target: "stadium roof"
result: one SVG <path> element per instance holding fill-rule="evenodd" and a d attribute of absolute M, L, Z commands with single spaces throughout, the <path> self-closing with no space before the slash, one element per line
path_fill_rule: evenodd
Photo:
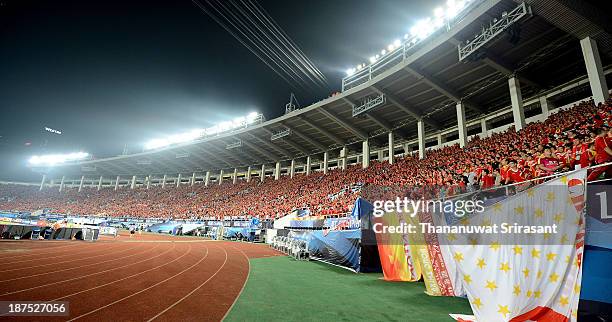
<path fill-rule="evenodd" d="M 514 75 L 519 79 L 524 100 L 537 97 L 587 74 L 578 40 L 588 36 L 596 40 L 604 67 L 612 63 L 612 40 L 610 24 L 605 16 L 595 11 L 586 3 L 546 0 L 525 1 L 532 13 L 511 27 L 512 40 L 508 31 L 488 43 L 468 59 L 459 62 L 458 45 L 472 39 L 495 20 L 519 6 L 524 1 L 486 0 L 473 2 L 472 6 L 452 28 L 435 33 L 417 45 L 401 59 L 374 73 L 362 82 L 346 88 L 343 92 L 309 106 L 257 125 L 213 137 L 152 151 L 70 164 L 37 170 L 62 175 L 139 175 L 183 173 L 234 168 L 295 159 L 311 155 L 316 159 L 325 151 L 336 154 L 342 146 L 354 151 L 361 151 L 361 141 L 367 139 L 374 148 L 388 144 L 386 133 L 394 131 L 397 144 L 414 141 L 417 135 L 417 120 L 424 120 L 426 136 L 457 126 L 456 102 L 461 101 L 466 105 L 466 118 L 468 122 L 507 108 L 511 104 L 507 79 Z M 353 106 L 358 106 L 384 94 L 383 103 L 353 118 Z M 290 135 L 271 141 L 273 134 L 289 128 Z M 583 83 L 574 89 L 588 91 L 588 83 Z M 228 145 L 241 141 L 240 147 L 228 149 Z"/>

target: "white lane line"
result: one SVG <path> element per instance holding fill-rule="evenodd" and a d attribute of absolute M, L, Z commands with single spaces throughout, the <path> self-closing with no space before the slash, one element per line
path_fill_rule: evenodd
<path fill-rule="evenodd" d="M 17 280 L 50 274 L 77 269 L 90 266 L 97 265 L 104 263 L 113 261 L 122 260 L 148 252 L 156 248 L 144 250 L 145 251 L 118 258 L 116 258 L 100 262 L 93 263 L 59 270 L 42 273 L 13 278 L 4 280 L 0 280 L 0 282 L 4 282 Z M 135 246 L 118 252 L 106 255 L 115 255 L 126 252 L 134 250 Z M 85 258 L 83 260 L 87 260 L 90 258 Z"/>
<path fill-rule="evenodd" d="M 0 270 L 0 273 L 2 273 L 21 270 L 35 268 L 42 267 L 59 264 L 65 263 L 69 263 L 82 260 L 82 258 L 77 258 L 77 259 L 62 261 L 45 264 L 30 266 L 5 270 Z M 107 255 L 108 254 L 103 251 L 107 251 L 110 249 L 105 249 L 107 250 L 102 250 L 103 252 L 102 254 L 94 256 L 88 257 L 88 259 Z M 42 260 L 46 258 L 41 257 L 37 260 Z M 78 255 L 83 253 L 77 253 L 75 254 L 71 254 L 74 255 Z M 97 251 L 96 251 L 92 253 L 97 253 Z"/>
<path fill-rule="evenodd" d="M 90 288 L 77 292 L 67 295 L 48 301 L 49 302 L 57 301 L 63 299 L 86 292 L 107 286 L 121 281 L 141 275 L 150 271 L 155 270 L 168 265 L 182 258 L 188 254 L 191 250 L 191 245 L 189 245 L 188 251 L 171 261 L 146 270 L 138 273 L 127 276 L 123 278 Z M 172 249 L 176 248 L 175 244 Z"/>
<path fill-rule="evenodd" d="M 66 298 L 86 292 L 92 290 L 106 286 L 135 276 L 140 275 L 148 271 L 162 267 L 171 263 L 185 256 L 190 251 L 191 247 L 190 247 L 187 252 L 174 260 L 165 264 L 155 267 L 139 273 L 131 275 L 121 279 L 110 282 L 94 287 L 77 292 L 51 300 L 43 302 L 46 303 L 51 303 L 51 302 Z M 173 248 L 169 249 L 168 251 L 164 252 L 156 257 L 160 256 L 170 251 L 175 249 L 175 246 L 173 244 Z M 0 314 L 0 316 L 3 316 L 9 313 L 4 313 L 6 314 Z"/>
<path fill-rule="evenodd" d="M 67 256 L 73 255 L 76 253 L 67 253 L 63 255 L 52 256 L 48 257 L 44 255 L 46 254 L 44 253 L 51 253 L 54 251 L 47 251 L 47 250 L 41 254 L 35 254 L 25 255 L 28 257 L 32 257 L 45 256 L 45 257 L 45 259 L 62 257 Z M 18 263 L 22 263 L 32 261 L 40 260 L 40 258 L 36 258 L 32 259 L 18 261 L 10 262 L 4 262 L 1 264 L 8 266 Z M 90 249 L 95 249 L 97 248 L 93 247 L 95 245 L 87 245 L 91 247 L 86 247 L 85 251 L 92 250 Z M 10 259 L 15 259 L 15 258 L 11 256 Z M 83 253 L 81 252 L 80 252 L 76 254 Z"/>
<path fill-rule="evenodd" d="M 246 259 L 248 264 L 248 270 L 247 275 L 240 291 L 229 308 L 228 309 L 220 321 L 224 321 L 225 319 L 231 311 L 243 292 L 250 276 L 250 260 L 249 258 L 244 251 L 233 246 L 231 247 L 241 252 Z"/>
<path fill-rule="evenodd" d="M 48 287 L 49 286 L 80 279 L 87 277 L 101 274 L 119 269 L 135 265 L 139 263 L 147 261 L 158 257 L 168 252 L 170 250 L 159 254 L 153 257 L 149 258 L 129 264 L 109 269 L 94 273 L 89 274 L 68 279 L 51 283 L 48 283 L 34 287 L 6 293 L 0 295 L 0 297 L 28 291 L 35 289 Z"/>
<path fill-rule="evenodd" d="M 127 296 L 103 306 L 76 317 L 67 321 L 68 322 L 76 320 L 94 313 L 106 308 L 115 304 L 123 301 L 137 295 L 146 291 L 167 281 L 175 277 L 180 275 L 199 264 L 205 259 L 207 258 L 209 252 L 206 246 L 206 253 L 199 261 L 185 269 L 177 273 L 172 276 L 165 279 L 146 288 Z"/>
<path fill-rule="evenodd" d="M 63 248 L 74 247 L 78 246 L 78 242 L 72 242 L 75 244 L 71 244 L 62 246 L 50 247 L 44 246 L 32 248 L 25 248 L 19 249 L 19 251 L 28 252 L 41 250 L 45 252 L 49 250 Z M 30 241 L 33 243 L 39 243 L 37 242 L 46 243 L 59 243 L 60 241 Z M 22 255 L 11 257 L 14 258 L 18 258 L 32 256 L 32 254 L 20 254 Z M 1 249 L 0 252 L 1 253 L 7 252 L 14 251 L 14 249 Z M 3 241 L 1 242 L 0 243 L 0 247 L 6 246 L 1 244 L 5 243 L 10 244 L 10 242 Z M 64 243 L 69 243 L 73 241 L 71 241 L 62 241 Z"/>
<path fill-rule="evenodd" d="M 163 314 L 177 305 L 190 296 L 208 282 L 217 275 L 222 268 L 226 265 L 228 257 L 228 255 L 227 251 L 223 248 L 220 248 L 224 251 L 225 255 L 225 259 L 223 263 L 215 273 L 202 283 L 190 292 L 180 299 L 147 321 L 148 322 L 152 321 Z"/>

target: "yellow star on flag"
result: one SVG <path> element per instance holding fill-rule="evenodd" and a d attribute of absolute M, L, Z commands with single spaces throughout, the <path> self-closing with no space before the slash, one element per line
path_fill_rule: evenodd
<path fill-rule="evenodd" d="M 538 270 L 536 278 L 539 279 L 542 277 L 542 271 L 540 270 Z"/>
<path fill-rule="evenodd" d="M 525 278 L 529 277 L 530 270 L 527 268 L 526 268 L 522 271 L 525 277 Z"/>
<path fill-rule="evenodd" d="M 447 238 L 449 241 L 453 241 L 457 239 L 456 235 L 452 233 L 448 233 L 450 234 L 447 234 Z"/>
<path fill-rule="evenodd" d="M 532 291 L 530 290 L 529 289 L 526 293 L 526 297 L 528 298 L 532 296 Z"/>
<path fill-rule="evenodd" d="M 506 273 L 511 270 L 511 269 L 508 262 L 504 263 L 502 263 L 500 269 L 500 271 L 502 271 Z"/>
<path fill-rule="evenodd" d="M 564 244 L 568 242 L 569 240 L 567 236 L 567 234 L 564 234 L 561 239 L 560 242 L 562 244 Z"/>
<path fill-rule="evenodd" d="M 579 293 L 581 288 L 581 287 L 577 282 L 574 287 L 574 291 L 575 293 Z"/>
<path fill-rule="evenodd" d="M 483 304 L 480 298 L 475 298 L 472 302 L 472 304 L 478 308 L 479 310 L 480 308 Z"/>
<path fill-rule="evenodd" d="M 482 258 L 478 258 L 477 263 L 476 265 L 481 269 L 483 269 L 486 265 L 486 263 L 484 259 Z"/>
<path fill-rule="evenodd" d="M 560 223 L 564 218 L 565 220 L 565 216 L 563 214 L 559 213 L 555 215 L 554 215 L 553 219 L 556 223 Z"/>
<path fill-rule="evenodd" d="M 531 251 L 532 258 L 540 258 L 540 251 L 535 248 Z"/>
<path fill-rule="evenodd" d="M 500 310 L 496 311 L 504 316 L 504 319 L 510 312 L 508 308 L 508 305 L 502 306 L 503 305 L 498 305 L 499 309 Z"/>
<path fill-rule="evenodd" d="M 564 176 L 560 178 L 560 181 L 565 184 L 567 184 L 567 176 Z"/>
<path fill-rule="evenodd" d="M 546 255 L 548 261 L 554 261 L 557 255 L 557 254 L 550 252 Z"/>
<path fill-rule="evenodd" d="M 554 271 L 549 277 L 549 282 L 553 283 L 558 281 L 559 275 L 557 275 Z"/>
<path fill-rule="evenodd" d="M 470 237 L 469 239 L 468 237 L 470 245 L 472 246 L 476 246 L 478 243 L 478 239 L 473 237 Z"/>
<path fill-rule="evenodd" d="M 496 251 L 500 248 L 500 243 L 497 241 L 494 242 L 490 244 L 490 248 Z"/>
<path fill-rule="evenodd" d="M 459 262 L 461 262 L 464 258 L 463 259 L 463 254 L 459 252 L 455 252 L 454 257 L 455 260 Z"/>
<path fill-rule="evenodd" d="M 541 294 L 541 291 L 537 290 L 533 293 L 533 297 L 536 298 L 540 298 Z"/>
<path fill-rule="evenodd" d="M 519 296 L 521 293 L 521 289 L 519 284 L 515 285 L 514 284 L 514 289 L 513 293 L 515 296 Z"/>
<path fill-rule="evenodd" d="M 493 208 L 495 212 L 500 212 L 502 209 L 502 205 L 501 203 L 497 203 L 493 205 Z"/>
<path fill-rule="evenodd" d="M 528 189 L 527 192 L 528 197 L 533 197 L 535 193 L 534 189 Z"/>
<path fill-rule="evenodd" d="M 481 223 L 482 226 L 491 226 L 491 220 L 489 219 L 484 219 Z"/>
<path fill-rule="evenodd" d="M 554 192 L 548 192 L 547 194 L 546 201 L 550 202 L 554 201 L 556 197 Z"/>
<path fill-rule="evenodd" d="M 520 206 L 518 207 L 517 207 L 514 209 L 516 214 L 518 214 L 522 215 L 524 212 L 524 207 Z"/>
<path fill-rule="evenodd" d="M 538 208 L 535 211 L 535 216 L 536 218 L 540 218 L 543 217 L 544 213 L 542 209 Z"/>
<path fill-rule="evenodd" d="M 487 288 L 491 290 L 492 292 L 497 288 L 498 288 L 495 282 L 496 281 L 491 281 L 487 280 L 486 283 L 485 289 L 486 288 Z"/>
<path fill-rule="evenodd" d="M 515 255 L 522 254 L 522 247 L 521 247 L 517 245 L 516 245 L 512 248 L 513 250 Z"/>
<path fill-rule="evenodd" d="M 568 264 L 570 263 L 570 257 L 568 254 L 565 258 L 565 263 Z"/>
<path fill-rule="evenodd" d="M 465 274 L 463 279 L 465 279 L 463 280 L 467 283 L 465 284 L 470 284 L 472 281 L 471 276 L 469 274 Z"/>
<path fill-rule="evenodd" d="M 561 296 L 559 302 L 562 306 L 565 306 L 569 304 L 569 298 L 565 296 Z"/>
<path fill-rule="evenodd" d="M 461 218 L 459 222 L 463 225 L 469 225 L 470 223 L 469 219 L 466 215 L 466 217 L 463 217 L 462 220 Z"/>

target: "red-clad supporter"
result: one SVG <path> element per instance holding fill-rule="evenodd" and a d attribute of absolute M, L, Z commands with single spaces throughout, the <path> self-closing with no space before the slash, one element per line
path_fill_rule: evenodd
<path fill-rule="evenodd" d="M 600 128 L 596 137 L 594 141 L 595 155 L 595 163 L 599 165 L 607 163 L 612 161 L 612 132 L 606 128 Z M 609 166 L 601 166 L 594 169 L 589 175 L 588 180 L 596 180 L 602 173 L 606 173 L 606 176 L 612 176 L 612 167 L 608 165 Z"/>
<path fill-rule="evenodd" d="M 85 187 L 80 193 L 75 187 L 67 187 L 61 192 L 56 188 L 46 188 L 41 191 L 32 186 L 0 185 L 0 210 L 29 211 L 49 208 L 52 212 L 70 214 L 193 219 L 235 217 L 277 218 L 297 209 L 308 209 L 312 215 L 333 215 L 349 212 L 362 186 L 372 189 L 385 187 L 384 193 L 390 196 L 400 188 L 429 189 L 433 197 L 442 193 L 449 195 L 480 188 L 489 188 L 509 183 L 515 183 L 577 168 L 583 168 L 612 161 L 612 133 L 606 129 L 612 125 L 612 112 L 609 103 L 596 107 L 591 103 L 583 103 L 569 109 L 557 111 L 542 122 L 531 123 L 521 131 L 515 132 L 513 128 L 486 138 L 474 137 L 464 149 L 454 145 L 428 151 L 424 160 L 409 154 L 399 158 L 391 166 L 386 162 L 372 161 L 370 167 L 362 170 L 361 165 L 349 166 L 346 170 L 334 169 L 323 175 L 322 171 L 309 174 L 297 174 L 292 178 L 283 175 L 278 181 L 267 177 L 263 183 L 255 175 L 250 182 L 239 180 L 235 185 L 231 182 L 218 183 L 189 185 L 130 189 L 122 186 L 119 190 L 104 188 L 100 190 Z M 595 180 L 601 176 L 612 177 L 612 167 L 598 167 L 589 174 L 589 180 Z"/>

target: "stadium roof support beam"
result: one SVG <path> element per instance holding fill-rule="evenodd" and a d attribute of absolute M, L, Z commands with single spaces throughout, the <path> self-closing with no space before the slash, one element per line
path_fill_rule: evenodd
<path fill-rule="evenodd" d="M 586 65 L 587 73 L 592 94 L 595 104 L 604 103 L 609 97 L 609 93 L 604 72 L 602 66 L 601 59 L 597 45 L 594 39 L 587 37 L 580 40 L 580 43 L 584 59 Z"/>
<path fill-rule="evenodd" d="M 425 156 L 425 140 L 424 121 L 420 119 L 417 123 L 417 131 L 418 141 L 419 155 L 419 159 L 423 159 Z"/>
<path fill-rule="evenodd" d="M 369 142 L 367 139 L 362 142 L 362 168 L 364 169 L 370 166 L 370 149 Z"/>
<path fill-rule="evenodd" d="M 290 127 L 285 124 L 282 124 L 291 130 L 291 132 L 295 134 L 302 139 L 323 151 L 327 150 L 327 147 L 319 142 L 314 140 L 305 134 L 298 130 Z"/>
<path fill-rule="evenodd" d="M 347 121 L 343 119 L 338 115 L 330 111 L 323 109 L 325 108 L 321 108 L 317 110 L 335 122 L 348 130 L 358 137 L 364 140 L 368 138 L 368 133 L 364 131 L 359 129 Z"/>
<path fill-rule="evenodd" d="M 247 132 L 246 134 L 250 137 L 262 143 L 263 144 L 268 146 L 277 151 L 281 153 L 287 157 L 290 157 L 294 154 L 282 147 L 277 145 L 270 141 L 262 139 L 252 134 Z"/>
<path fill-rule="evenodd" d="M 371 87 L 380 94 L 384 94 L 387 98 L 387 101 L 399 108 L 417 120 L 422 120 L 437 130 L 441 129 L 441 125 L 436 121 L 432 119 L 423 119 L 422 113 L 415 108 L 409 106 L 402 102 L 397 98 L 393 95 L 383 90 L 379 86 L 372 85 Z"/>
<path fill-rule="evenodd" d="M 203 153 L 207 155 L 213 159 L 216 160 L 220 161 L 224 163 L 228 166 L 232 166 L 232 164 L 227 161 L 223 158 L 220 158 L 218 157 L 214 154 L 201 148 L 199 150 Z M 215 149 L 212 144 L 208 144 L 211 149 Z M 217 152 L 219 152 L 218 149 Z"/>
<path fill-rule="evenodd" d="M 505 75 L 509 77 L 514 74 L 519 80 L 526 85 L 539 89 L 543 87 L 540 84 L 525 76 L 521 74 L 515 74 L 514 69 L 511 65 L 507 63 L 500 58 L 495 56 L 491 53 L 487 52 L 486 56 L 483 60 L 484 63 Z"/>
<path fill-rule="evenodd" d="M 244 165 L 253 163 L 254 162 L 260 162 L 262 161 L 258 158 L 250 155 L 246 155 L 247 159 L 244 154 L 239 150 L 241 149 L 232 149 L 231 156 L 235 159 L 240 163 L 244 164 Z M 221 154 L 222 149 L 216 149 L 216 147 L 215 146 L 216 151 L 220 154 Z M 225 141 L 221 140 L 222 144 L 227 145 Z"/>
<path fill-rule="evenodd" d="M 371 113 L 365 113 L 366 117 L 367 117 L 374 122 L 379 126 L 384 129 L 388 131 L 392 130 L 392 125 L 388 122 L 385 120 L 375 116 Z M 346 102 L 353 108 L 356 106 L 356 103 L 346 97 L 343 97 L 343 100 Z"/>
<path fill-rule="evenodd" d="M 393 164 L 395 155 L 394 154 L 395 149 L 394 148 L 394 133 L 391 131 L 389 131 L 388 134 L 388 155 L 389 153 L 388 162 L 389 164 Z"/>
<path fill-rule="evenodd" d="M 280 139 L 280 140 L 286 143 L 295 149 L 306 155 L 310 154 L 310 150 L 309 152 L 307 149 L 300 145 L 296 143 L 292 140 L 287 137 L 284 137 Z M 263 128 L 265 132 L 271 135 L 272 133 L 273 132 L 265 128 Z M 290 157 L 293 155 L 287 155 Z"/>
<path fill-rule="evenodd" d="M 190 157 L 193 156 L 207 165 L 211 165 L 209 164 L 207 164 L 206 160 L 200 157 L 197 153 L 193 153 L 193 152 L 186 149 L 181 149 L 182 154 L 183 153 L 187 153 L 188 155 L 188 157 L 184 158 L 185 162 L 189 163 L 194 169 L 199 167 L 201 165 L 192 160 Z"/>
<path fill-rule="evenodd" d="M 514 77 L 508 79 L 511 100 L 515 131 L 519 131 L 526 127 L 525 119 L 524 110 L 519 80 Z"/>
<path fill-rule="evenodd" d="M 440 80 L 433 76 L 415 67 L 407 66 L 403 68 L 418 79 L 424 82 L 435 90 L 447 97 L 452 99 L 456 102 L 460 102 L 462 100 L 461 95 L 457 90 L 451 88 Z M 466 106 L 480 114 L 484 113 L 482 108 L 473 103 L 471 104 L 466 104 Z"/>
<path fill-rule="evenodd" d="M 523 84 L 539 89 L 543 87 L 540 84 L 532 79 L 529 78 L 522 74 L 517 74 L 515 71 L 515 67 L 501 58 L 491 52 L 487 50 L 483 50 L 485 54 L 485 56 L 481 61 L 486 65 L 492 68 L 508 77 L 515 75 Z M 452 44 L 456 46 L 460 43 L 456 38 L 452 38 L 448 40 Z"/>
<path fill-rule="evenodd" d="M 306 117 L 302 115 L 299 115 L 298 118 L 311 127 L 315 129 L 324 135 L 331 139 L 338 144 L 343 145 L 345 145 L 345 141 L 341 139 L 337 136 L 315 124 Z"/>
<path fill-rule="evenodd" d="M 232 167 L 234 167 L 235 164 L 231 162 L 233 157 L 233 160 L 234 158 L 236 162 L 241 162 L 241 161 L 235 154 L 229 153 L 227 149 L 218 147 L 215 143 L 211 142 L 208 146 L 210 149 L 214 150 L 215 154 L 215 158 L 224 162 L 227 166 Z M 222 140 L 218 141 L 220 142 L 225 146 L 228 144 Z M 228 162 L 227 159 L 231 159 Z"/>
<path fill-rule="evenodd" d="M 467 132 L 465 112 L 465 107 L 462 102 L 458 102 L 456 105 L 457 118 L 458 122 L 458 128 L 459 144 L 461 148 L 466 147 L 467 143 Z M 442 144 L 442 137 L 440 134 L 438 137 L 438 145 Z"/>
<path fill-rule="evenodd" d="M 277 154 L 267 151 L 266 151 L 259 147 L 247 141 L 243 141 L 243 142 L 246 146 L 259 153 L 266 158 L 266 157 L 270 157 L 275 160 L 281 159 L 280 158 Z"/>

